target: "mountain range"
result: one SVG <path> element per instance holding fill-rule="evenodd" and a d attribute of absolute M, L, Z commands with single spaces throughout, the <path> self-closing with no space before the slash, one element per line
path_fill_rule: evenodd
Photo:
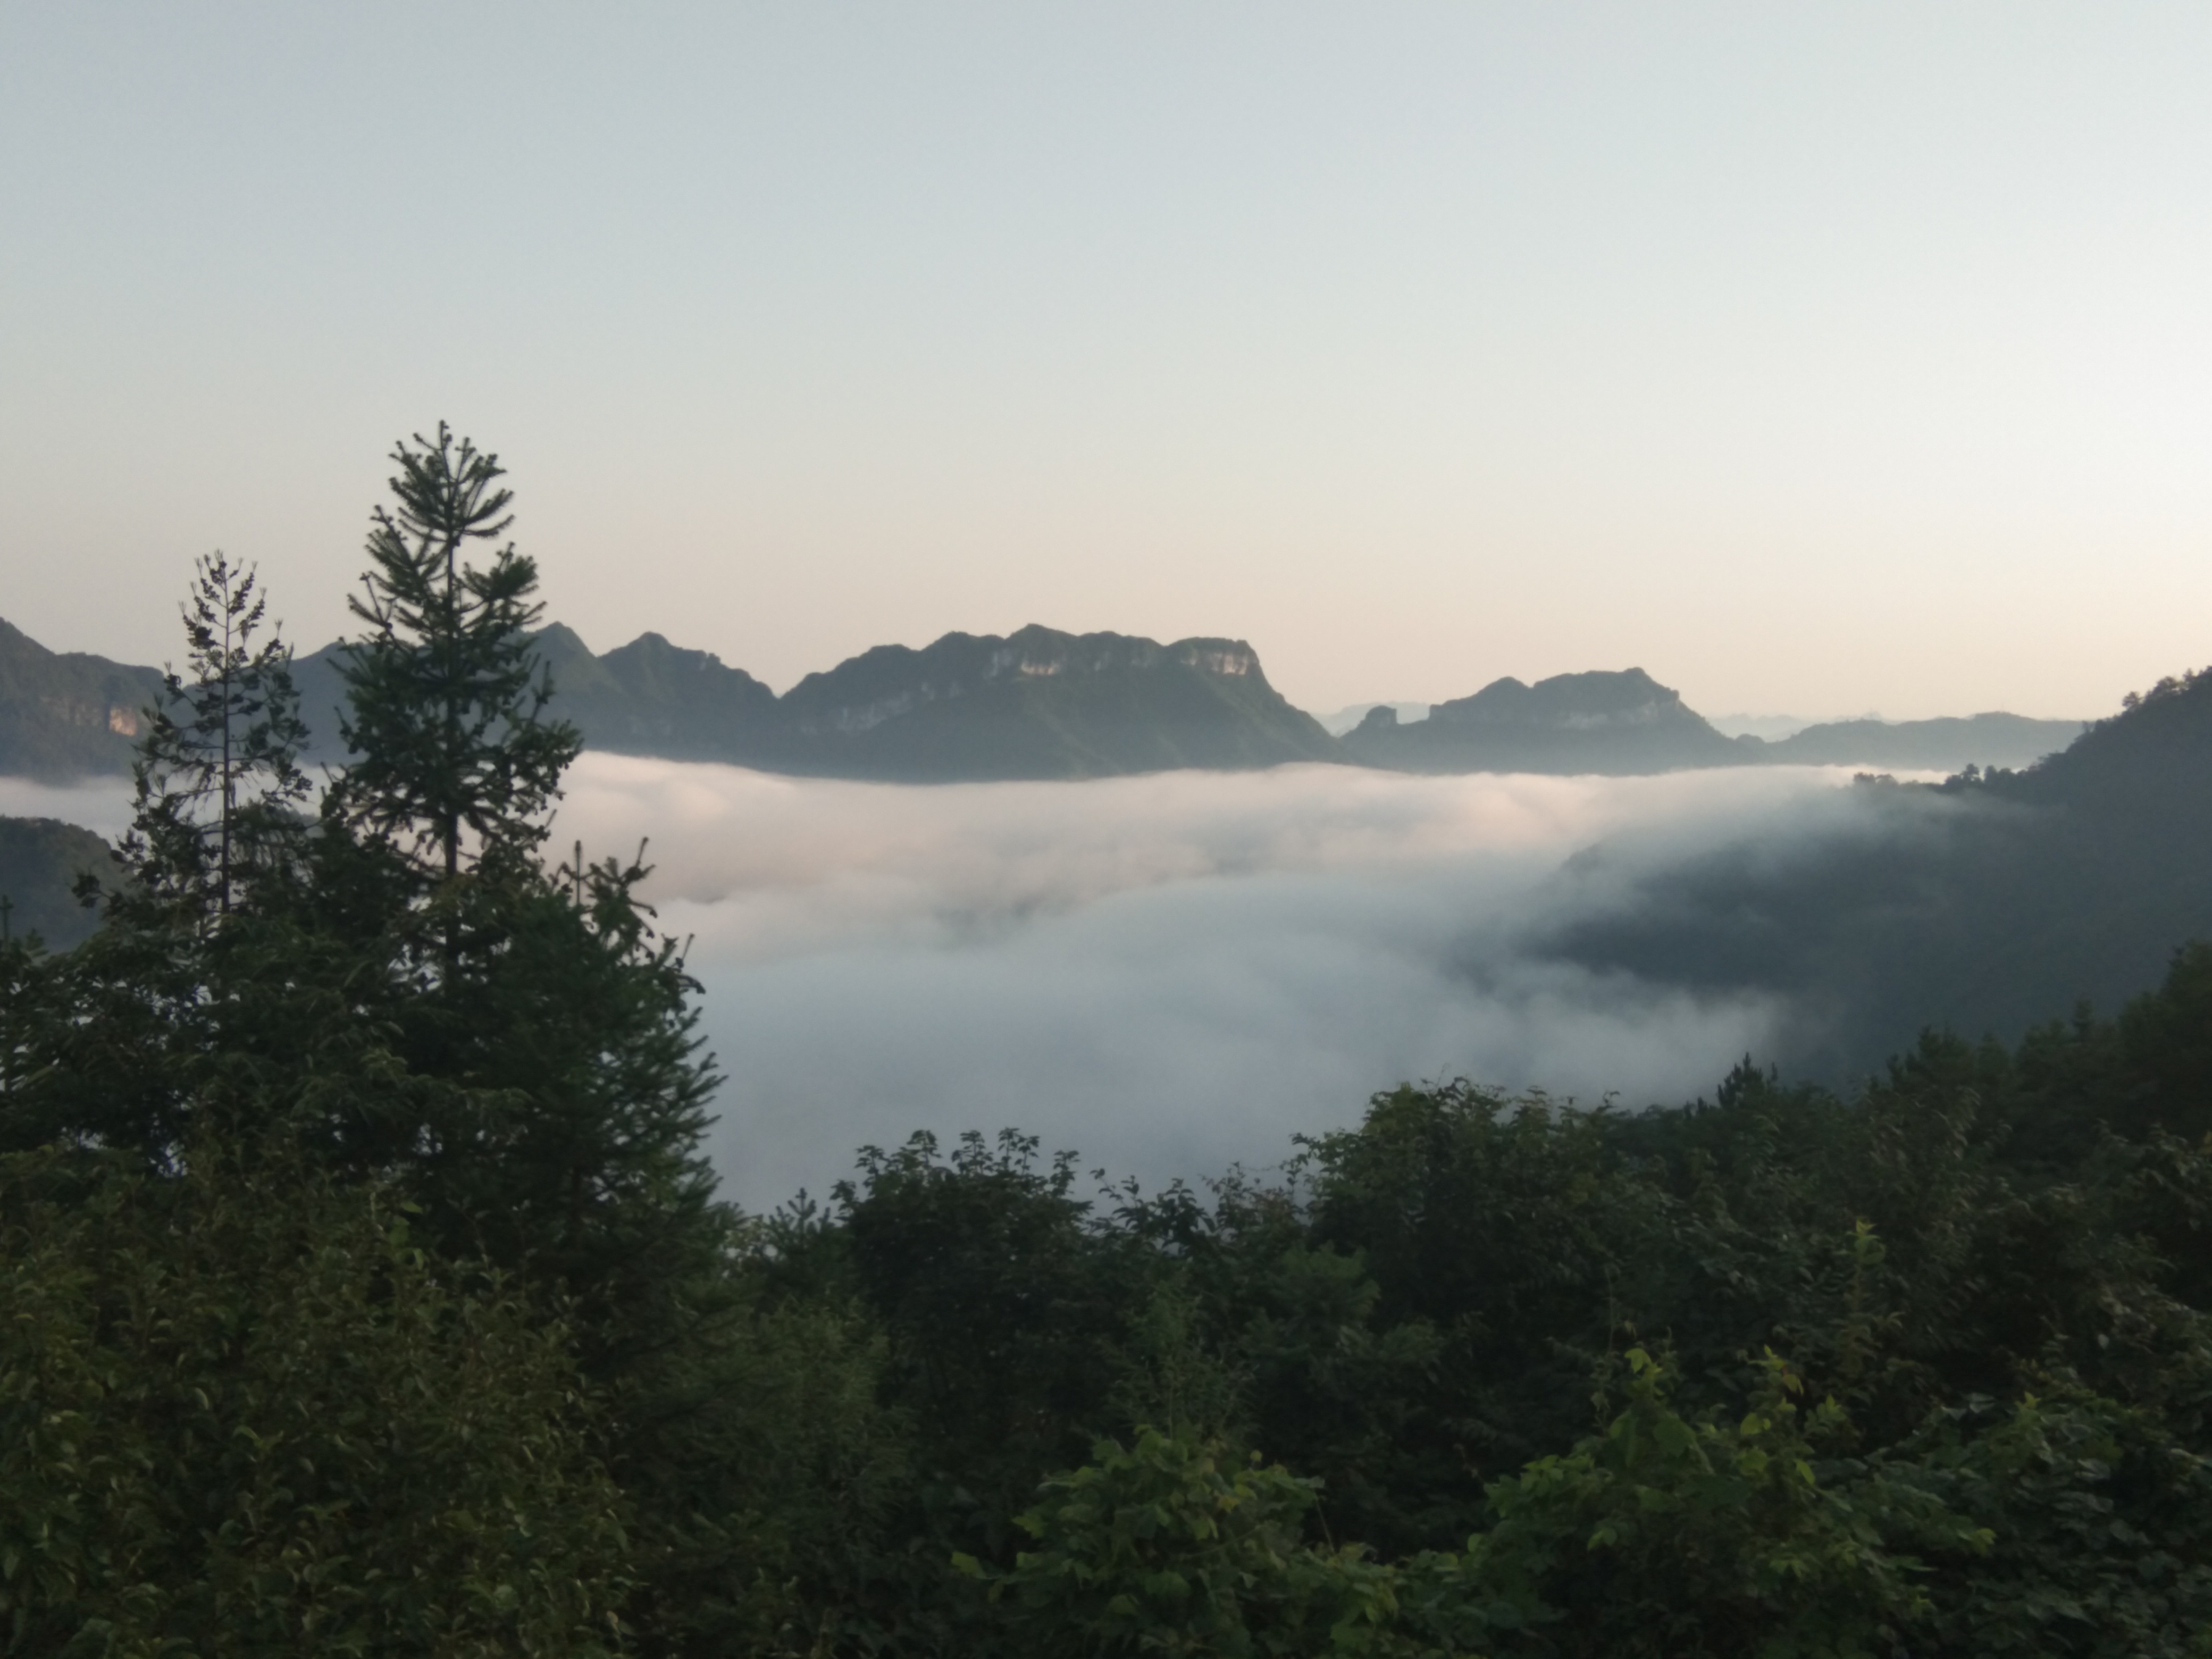
<path fill-rule="evenodd" d="M 1482 769 L 1632 772 L 1790 761 L 1947 769 L 1977 750 L 1983 763 L 1929 788 L 1864 775 L 1865 811 L 1842 830 L 1780 835 L 1654 867 L 1621 891 L 1601 845 L 1570 862 L 1561 881 L 1590 880 L 1591 902 L 1531 948 L 1582 969 L 1668 986 L 1695 998 L 1775 995 L 1795 1012 L 1772 1055 L 1796 1073 L 1845 1079 L 1909 1042 L 1920 1021 L 2009 1036 L 2080 996 L 2109 1006 L 2156 981 L 2167 954 L 2185 938 L 2212 935 L 2212 867 L 2202 852 L 2212 811 L 2212 673 L 2164 682 L 2119 714 L 2087 727 L 1995 714 L 1942 722 L 1834 722 L 1774 742 L 1724 736 L 1639 669 L 1498 682 L 1408 722 L 1386 707 L 1339 741 L 1272 689 L 1249 646 L 1230 640 L 1154 641 L 1029 628 L 1006 637 L 949 635 L 925 649 L 880 647 L 776 695 L 750 675 L 652 635 L 597 656 L 569 629 L 552 628 L 538 646 L 562 686 L 556 703 L 601 750 L 742 763 L 795 773 L 901 780 L 1085 777 L 1176 767 L 1244 768 L 1315 760 L 1433 773 Z M 112 772 L 126 765 L 138 713 L 159 685 L 155 671 L 46 649 L 0 623 L 0 772 Z M 67 898 L 69 880 L 107 859 L 96 836 L 52 822 L 0 819 L 0 889 L 14 896 L 9 926 L 68 944 L 89 921 Z M 329 745 L 341 686 L 336 647 L 298 661 L 305 714 Z M 2045 757 L 2015 771 L 2007 756 Z"/>
<path fill-rule="evenodd" d="M 551 711 L 574 722 L 592 749 L 724 763 L 800 775 L 917 782 L 1093 777 L 1178 769 L 1248 769 L 1294 762 L 1333 762 L 1421 773 L 1496 771 L 1632 774 L 1756 763 L 1841 764 L 1904 769 L 2023 765 L 2065 746 L 2082 725 L 2002 714 L 1895 723 L 1857 720 L 1813 726 L 1778 742 L 1725 736 L 1641 669 L 1565 674 L 1529 684 L 1503 678 L 1413 722 L 1383 704 L 1340 738 L 1273 690 L 1254 649 L 1243 641 L 1198 636 L 1167 643 L 1115 633 L 1070 634 L 1033 624 L 1005 636 L 951 633 L 923 648 L 882 645 L 804 679 L 781 696 L 743 670 L 652 633 L 598 655 L 570 629 L 556 623 L 534 636 L 556 689 Z M 160 672 L 81 653 L 55 653 L 0 621 L 0 774 L 55 777 L 125 770 Z M 295 674 L 315 752 L 341 755 L 342 643 L 295 659 Z"/>
<path fill-rule="evenodd" d="M 1335 740 L 1269 685 L 1255 651 L 1243 641 L 1198 637 L 1166 643 L 1108 632 L 1077 635 L 1034 625 L 1006 636 L 948 634 L 925 648 L 880 646 L 800 682 L 780 697 L 757 679 L 708 653 L 676 647 L 656 633 L 596 657 L 571 629 L 556 624 L 535 636 L 556 690 L 550 712 L 575 722 L 590 748 L 680 759 L 720 761 L 793 774 L 915 782 L 1081 778 L 1180 769 L 1249 769 L 1291 762 L 1340 759 Z M 342 647 L 331 646 L 295 664 L 305 718 L 319 746 L 336 751 Z"/>

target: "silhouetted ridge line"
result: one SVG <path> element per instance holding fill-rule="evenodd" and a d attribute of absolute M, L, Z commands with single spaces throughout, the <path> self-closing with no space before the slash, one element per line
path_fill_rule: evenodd
<path fill-rule="evenodd" d="M 552 712 L 575 723 L 591 749 L 681 760 L 726 762 L 793 774 L 915 782 L 1095 777 L 1182 769 L 1249 769 L 1295 762 L 1340 762 L 1416 773 L 1648 774 L 1695 768 L 1779 762 L 1929 770 L 2015 766 L 2064 746 L 2080 725 L 1999 714 L 1914 722 L 1846 721 L 1811 727 L 1778 743 L 1726 737 L 1642 668 L 1561 674 L 1530 684 L 1505 677 L 1410 722 L 1382 705 L 1340 739 L 1275 691 L 1248 641 L 1203 635 L 1169 642 L 1109 632 L 1077 635 L 1033 624 L 1005 636 L 950 633 L 922 647 L 881 645 L 803 679 L 781 697 L 744 670 L 652 632 L 598 656 L 572 629 L 556 623 L 532 641 L 556 686 Z M 125 771 L 159 672 L 49 651 L 0 621 L 0 773 L 56 777 Z M 293 671 L 314 751 L 335 758 L 342 750 L 343 642 L 296 658 Z"/>
<path fill-rule="evenodd" d="M 1426 720 L 1404 725 L 1391 720 L 1361 724 L 1343 740 L 1351 757 L 1365 763 L 1426 774 L 1491 771 L 1632 774 L 1743 763 L 1759 756 L 1721 733 L 1684 704 L 1678 692 L 1656 682 L 1638 667 L 1622 671 L 1562 674 L 1528 685 L 1510 677 L 1494 681 L 1471 696 L 1437 704 Z"/>

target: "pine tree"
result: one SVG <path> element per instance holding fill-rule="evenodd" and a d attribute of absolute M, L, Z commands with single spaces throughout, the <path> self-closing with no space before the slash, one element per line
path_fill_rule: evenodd
<path fill-rule="evenodd" d="M 392 963 L 391 1001 L 379 1012 L 410 1074 L 447 1086 L 424 1099 L 446 1109 L 423 1121 L 359 1124 L 352 1144 L 358 1161 L 407 1166 L 431 1224 L 453 1242 L 561 1284 L 584 1304 L 584 1348 L 612 1353 L 663 1339 L 623 1334 L 652 1313 L 671 1276 L 708 1270 L 726 1228 L 700 1146 L 716 1075 L 699 1048 L 681 951 L 657 933 L 635 889 L 647 872 L 641 862 L 606 860 L 552 871 L 538 856 L 563 771 L 580 746 L 574 727 L 545 716 L 553 683 L 531 653 L 526 631 L 539 617 L 535 563 L 507 543 L 484 568 L 465 562 L 467 544 L 503 537 L 513 519 L 498 461 L 441 423 L 434 435 L 396 447 L 392 506 L 374 512 L 363 591 L 353 608 L 369 628 L 350 653 L 345 740 L 356 752 L 332 785 L 317 855 L 317 901 L 345 915 L 362 951 Z"/>
<path fill-rule="evenodd" d="M 296 759 L 306 736 L 289 670 L 290 652 L 274 627 L 257 648 L 253 637 L 264 628 L 266 604 L 252 569 L 238 570 L 220 550 L 197 561 L 192 592 L 181 608 L 189 649 L 187 675 L 170 668 L 133 769 L 136 793 L 135 826 L 124 850 L 143 895 L 153 902 L 227 915 L 252 878 L 281 857 L 311 786 Z"/>
<path fill-rule="evenodd" d="M 0 1009 L 0 1047 L 15 1074 L 0 1109 L 0 1146 L 21 1147 L 63 1138 L 135 1149 L 156 1168 L 168 1165 L 206 1106 L 217 1073 L 270 1079 L 289 1074 L 254 1031 L 276 1033 L 283 1048 L 316 1033 L 298 1014 L 299 963 L 273 957 L 261 931 L 298 874 L 309 827 L 301 808 L 312 785 L 296 760 L 303 738 L 286 644 L 267 618 L 255 576 L 217 552 L 196 562 L 193 586 L 181 608 L 188 649 L 185 669 L 169 669 L 134 763 L 136 814 L 120 852 L 127 879 L 112 887 L 87 874 L 78 894 L 102 909 L 100 927 L 73 951 L 46 958 L 16 954 Z"/>
<path fill-rule="evenodd" d="M 552 690 L 550 675 L 533 660 L 526 632 L 540 617 L 535 562 L 505 544 L 482 569 L 463 560 L 467 543 L 498 538 L 513 523 L 499 461 L 440 423 L 434 438 L 400 442 L 391 456 L 401 470 L 389 483 L 397 505 L 375 509 L 368 548 L 373 563 L 350 609 L 369 629 L 345 665 L 350 710 L 341 733 L 355 757 L 333 793 L 331 809 L 356 834 L 402 852 L 426 879 L 453 882 L 469 862 L 507 863 L 537 848 L 563 770 L 581 747 L 574 726 L 544 716 Z"/>
<path fill-rule="evenodd" d="M 512 522 L 498 462 L 444 426 L 395 450 L 394 504 L 374 514 L 359 616 L 368 626 L 348 665 L 350 760 L 332 787 L 317 852 L 315 901 L 370 955 L 394 964 L 376 1018 L 421 1093 L 422 1115 L 387 1115 L 333 1126 L 355 1168 L 394 1170 L 421 1210 L 423 1232 L 452 1255 L 482 1254 L 559 1297 L 571 1320 L 580 1369 L 606 1401 L 605 1455 L 637 1498 L 641 1559 L 653 1564 L 640 1605 L 644 1648 L 661 1651 L 703 1617 L 674 1586 L 707 1584 L 718 1607 L 761 1573 L 752 1511 L 770 1497 L 720 1467 L 730 1447 L 758 1437 L 756 1408 L 732 1388 L 747 1362 L 750 1313 L 737 1267 L 741 1219 L 714 1196 L 714 1175 L 701 1151 L 716 1072 L 702 1052 L 682 950 L 658 933 L 638 888 L 649 872 L 641 855 L 547 867 L 538 854 L 577 733 L 545 713 L 554 687 L 530 653 L 526 631 L 538 621 L 534 563 L 506 544 L 485 568 L 465 562 L 467 543 L 500 538 Z"/>

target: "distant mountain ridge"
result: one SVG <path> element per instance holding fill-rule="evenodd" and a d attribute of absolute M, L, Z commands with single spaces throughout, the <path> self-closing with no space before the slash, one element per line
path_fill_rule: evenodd
<path fill-rule="evenodd" d="M 1249 769 L 1304 760 L 1436 774 L 1513 771 L 1638 775 L 1689 768 L 1779 763 L 1940 770 L 2024 764 L 2065 745 L 2081 725 L 1997 714 L 1920 722 L 1835 721 L 1775 742 L 1724 736 L 1642 668 L 1559 675 L 1528 684 L 1508 677 L 1406 722 L 1394 706 L 1376 706 L 1340 738 L 1280 696 L 1247 641 L 1201 636 L 1166 642 L 1114 633 L 1071 634 L 1033 624 L 1005 636 L 950 633 L 926 647 L 879 646 L 804 679 L 781 696 L 746 672 L 653 632 L 596 656 L 573 629 L 556 623 L 534 637 L 556 686 L 552 712 L 576 723 L 592 749 L 685 760 L 720 761 L 793 774 L 919 782 L 1089 777 L 1179 769 Z M 57 777 L 126 770 L 145 708 L 159 694 L 160 672 L 79 653 L 54 653 L 0 621 L 0 774 Z M 343 642 L 296 658 L 293 669 L 316 753 L 342 754 Z"/>
<path fill-rule="evenodd" d="M 1765 741 L 1760 758 L 1785 763 L 1871 765 L 1904 769 L 1956 770 L 1969 763 L 2017 769 L 2064 749 L 2087 727 L 2085 721 L 2040 720 L 1997 711 L 1967 716 L 1895 722 L 1863 719 L 1813 725 L 1786 738 Z M 1746 737 L 1735 741 L 1759 744 L 1760 738 Z"/>
<path fill-rule="evenodd" d="M 779 701 L 786 749 L 777 757 L 792 769 L 890 779 L 1080 777 L 1189 768 L 1247 770 L 1298 760 L 1338 760 L 1335 743 L 1310 716 L 1293 708 L 1268 683 L 1255 652 L 1243 641 L 1197 636 L 1166 644 L 1108 632 L 1074 635 L 1034 625 L 1004 637 L 949 634 L 922 650 L 883 646 L 803 680 Z"/>
<path fill-rule="evenodd" d="M 1387 705 L 1349 732 L 1342 741 L 1351 757 L 1369 764 L 1428 774 L 1492 771 L 1632 774 L 1746 763 L 1747 751 L 1686 707 L 1677 692 L 1656 682 L 1640 668 L 1562 674 L 1529 684 L 1509 677 L 1494 681 L 1472 696 L 1436 704 L 1426 720 L 1403 725 Z"/>
<path fill-rule="evenodd" d="M 538 653 L 551 672 L 556 691 L 552 713 L 575 722 L 591 748 L 685 760 L 732 760 L 759 756 L 775 720 L 775 695 L 764 684 L 707 652 L 678 647 L 655 632 L 597 657 L 574 630 L 556 623 L 535 635 Z M 336 642 L 294 662 L 294 677 L 315 751 L 335 756 L 343 751 L 338 736 L 346 691 L 341 671 L 347 646 Z"/>
<path fill-rule="evenodd" d="M 1473 696 L 1435 705 L 1425 720 L 1404 722 L 1393 705 L 1378 705 L 1343 738 L 1350 757 L 1364 763 L 1419 772 L 1520 771 L 1633 775 L 1698 767 L 1765 763 L 1851 766 L 1949 772 L 1968 766 L 2020 768 L 2063 749 L 2087 728 L 2084 721 L 2039 720 L 2004 713 L 1893 722 L 1868 718 L 1812 725 L 1779 739 L 1725 735 L 1641 669 L 1563 674 L 1528 685 L 1511 678 L 1497 680 Z"/>
<path fill-rule="evenodd" d="M 1297 760 L 1340 760 L 1333 738 L 1269 685 L 1256 653 L 1244 641 L 1197 637 L 1168 643 L 1109 632 L 1075 635 L 1034 624 L 1006 636 L 949 634 L 927 647 L 880 646 L 803 680 L 783 696 L 711 653 L 678 647 L 656 633 L 596 657 L 573 630 L 556 623 L 535 637 L 556 690 L 549 712 L 576 723 L 589 747 L 618 752 L 730 763 L 796 774 L 910 781 L 1077 778 L 1178 769 L 1246 769 Z M 337 752 L 343 645 L 332 645 L 295 663 L 304 714 L 319 750 Z"/>

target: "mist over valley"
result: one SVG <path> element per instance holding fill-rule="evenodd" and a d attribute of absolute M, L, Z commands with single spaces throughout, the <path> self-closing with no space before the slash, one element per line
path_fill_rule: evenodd
<path fill-rule="evenodd" d="M 1463 1076 L 1592 1101 L 1623 1090 L 1668 1099 L 1707 1091 L 1743 1052 L 1768 1050 L 1787 1011 L 1760 992 L 1685 990 L 1540 956 L 1529 942 L 1568 918 L 1605 910 L 1636 872 L 1759 823 L 1780 835 L 1854 814 L 1849 787 L 1823 772 L 1722 773 L 1645 780 L 1392 777 L 1330 767 L 920 790 L 775 777 L 726 768 L 587 755 L 577 766 L 558 833 L 609 846 L 653 832 L 651 896 L 670 932 L 691 937 L 709 1036 L 729 1070 L 714 1148 L 725 1177 L 748 1204 L 774 1203 L 801 1184 L 820 1193 L 860 1144 L 1015 1126 L 1098 1167 L 1152 1183 L 1280 1159 L 1290 1137 L 1348 1123 L 1375 1090 L 1401 1080 Z M 1632 824 L 1647 836 L 1626 867 L 1582 878 L 1564 867 L 1575 851 Z"/>

